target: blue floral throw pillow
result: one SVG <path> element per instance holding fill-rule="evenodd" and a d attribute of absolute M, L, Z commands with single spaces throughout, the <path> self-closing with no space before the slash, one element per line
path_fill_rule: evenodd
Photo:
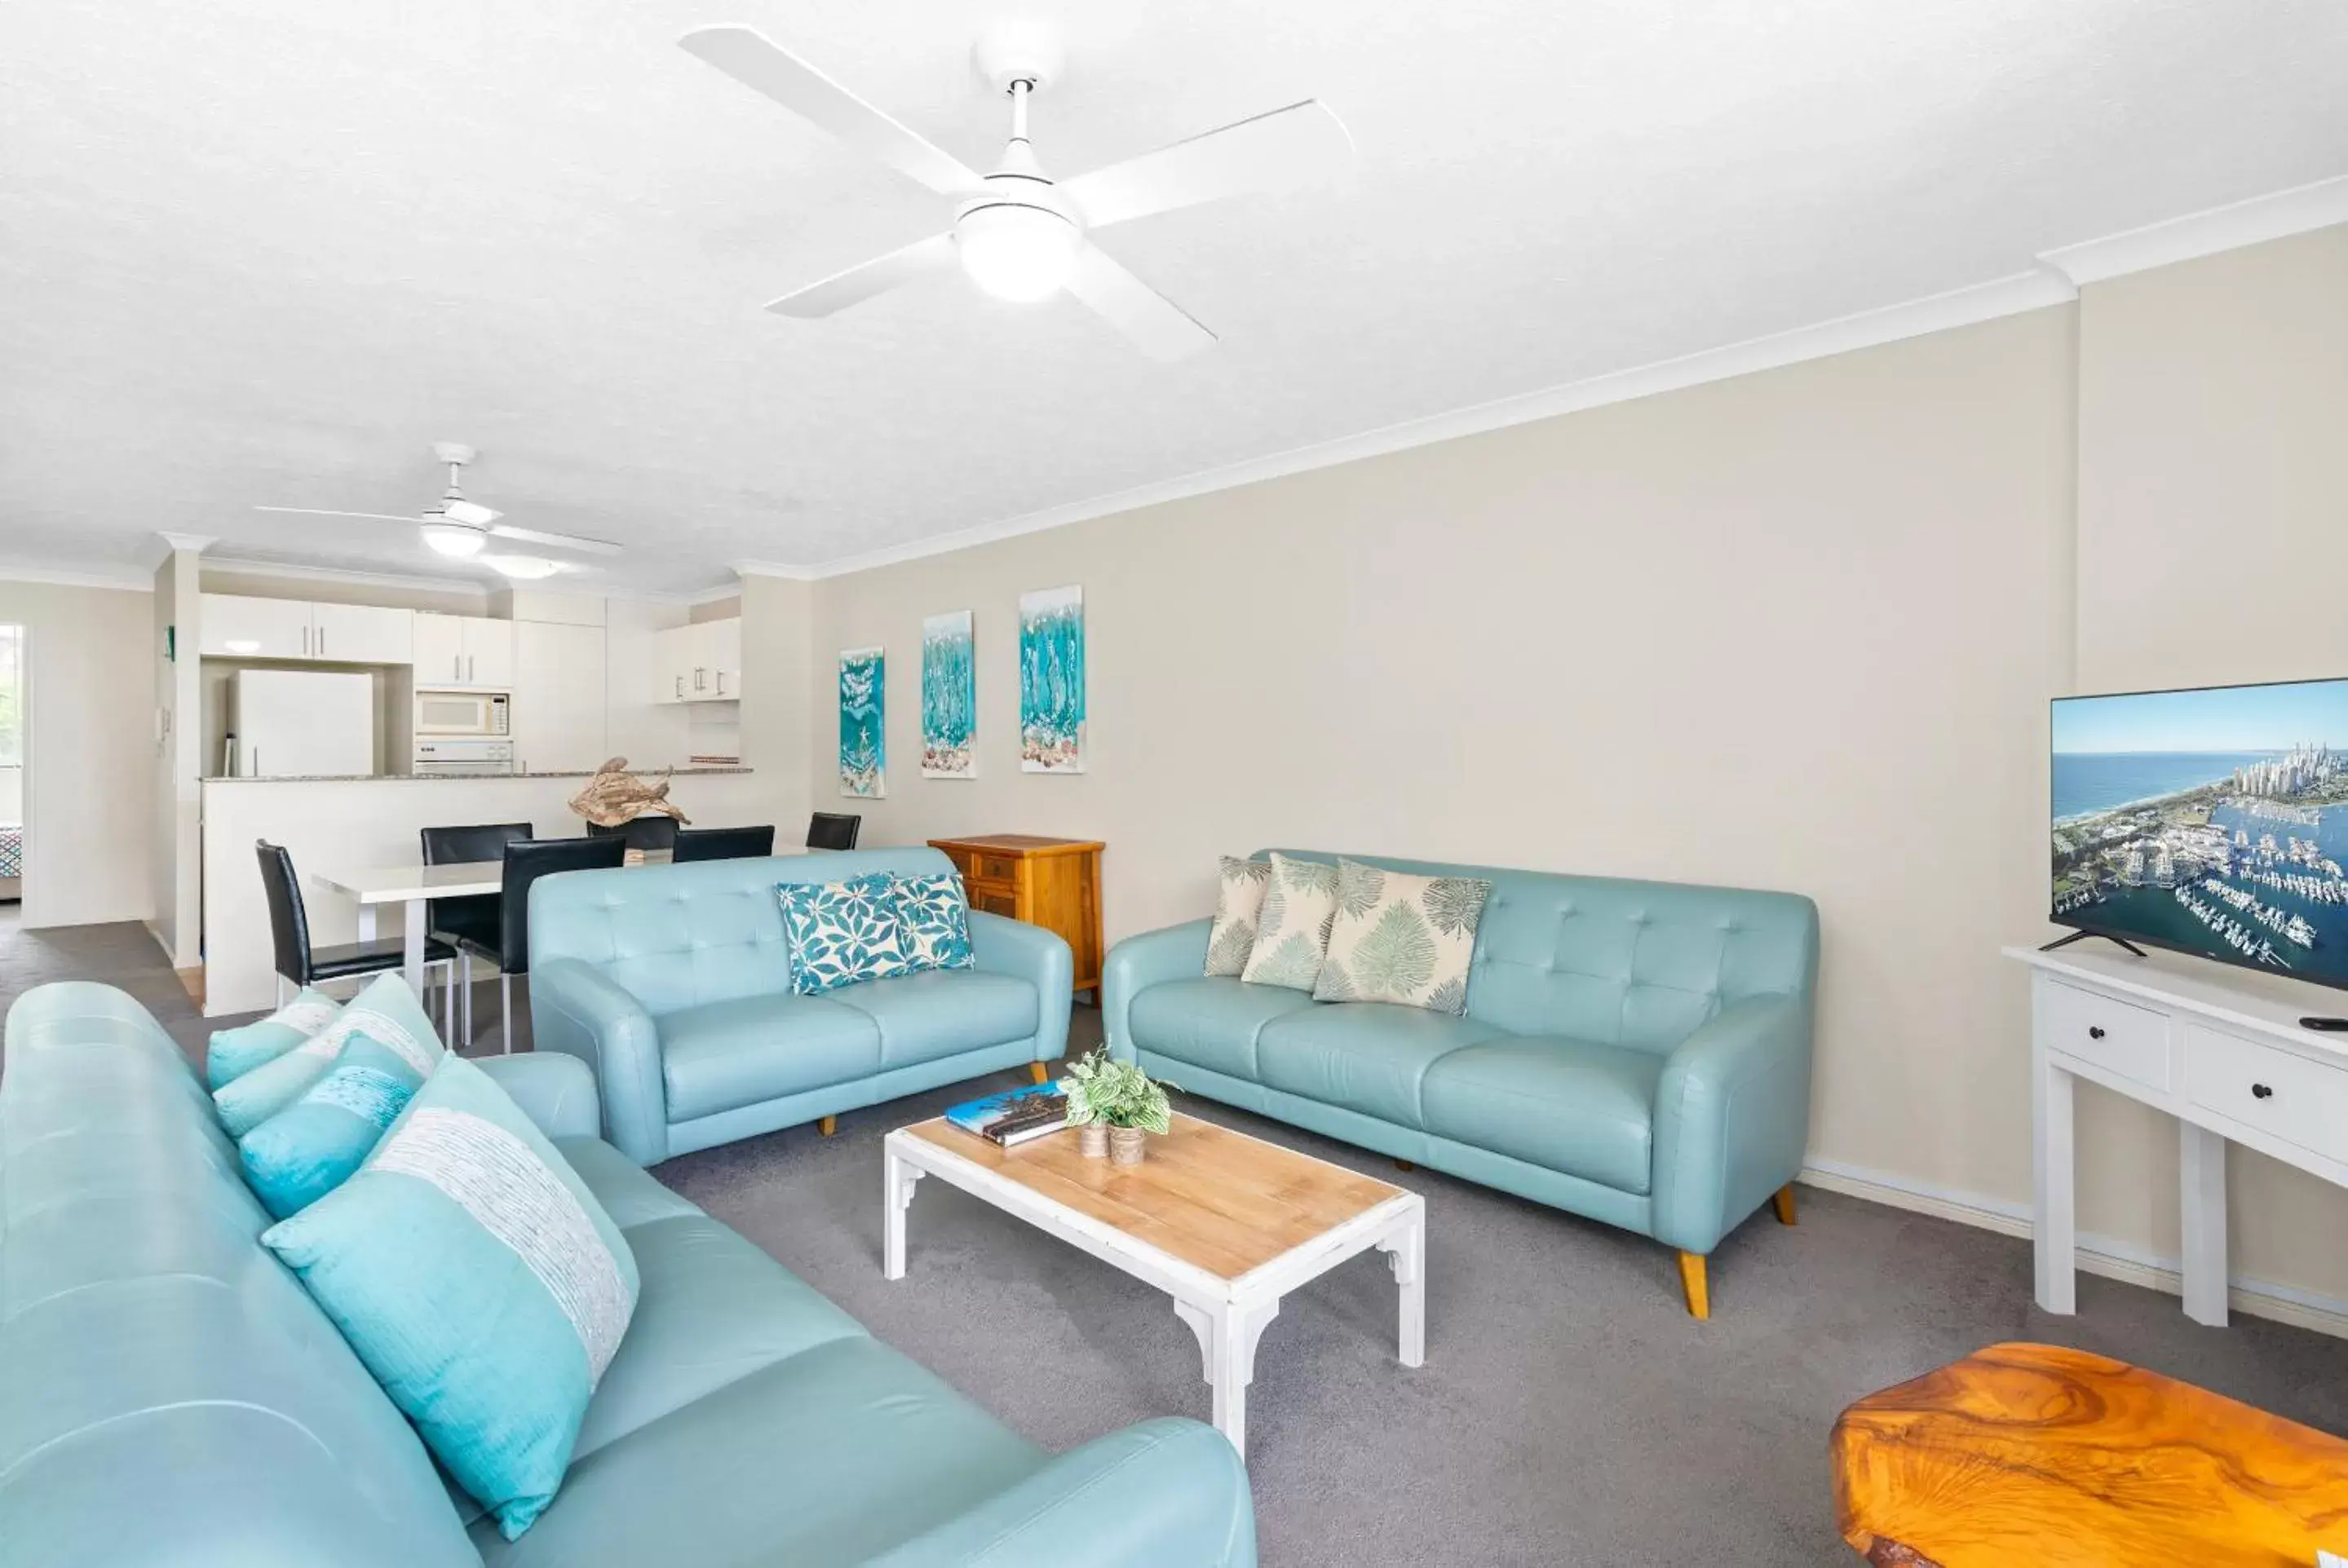
<path fill-rule="evenodd" d="M 370 982 L 325 1029 L 289 1050 L 215 1091 L 212 1097 L 221 1125 L 237 1140 L 300 1099 L 332 1067 L 347 1040 L 359 1031 L 397 1051 L 427 1073 L 441 1047 L 429 1020 L 399 972 L 391 972 Z"/>
<path fill-rule="evenodd" d="M 436 1041 L 429 1057 L 420 1061 L 361 1032 L 349 1037 L 330 1069 L 292 1105 L 265 1121 L 239 1141 L 245 1179 L 274 1218 L 284 1219 L 323 1197 L 354 1174 L 431 1071 L 440 1052 Z"/>
<path fill-rule="evenodd" d="M 294 999 L 268 1017 L 242 1026 L 211 1032 L 205 1062 L 206 1089 L 216 1091 L 242 1076 L 282 1056 L 324 1030 L 334 1021 L 344 1005 L 314 988 L 304 988 Z"/>
<path fill-rule="evenodd" d="M 791 984 L 795 994 L 814 995 L 846 985 L 907 975 L 914 968 L 908 956 L 894 876 L 874 873 L 836 883 L 785 883 L 778 887 L 788 945 Z"/>
<path fill-rule="evenodd" d="M 589 1399 L 622 1341 L 638 1298 L 641 1279 L 630 1247 L 602 1205 L 511 1099 L 478 1066 L 448 1053 L 355 1175 L 310 1206 L 263 1233 L 261 1240 L 288 1264 L 456 1482 L 496 1514 L 505 1539 L 518 1539 L 551 1501 L 565 1474 Z"/>
<path fill-rule="evenodd" d="M 974 958 L 969 935 L 967 897 L 959 876 L 950 872 L 897 879 L 895 888 L 908 959 L 915 969 L 957 969 L 973 968 Z"/>

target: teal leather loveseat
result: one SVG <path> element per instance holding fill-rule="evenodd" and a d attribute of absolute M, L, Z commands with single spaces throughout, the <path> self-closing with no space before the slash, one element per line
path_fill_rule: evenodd
<path fill-rule="evenodd" d="M 530 992 L 534 1049 L 576 1055 L 596 1071 L 609 1140 L 640 1164 L 801 1123 L 890 1100 L 1014 1066 L 1040 1064 L 1066 1054 L 1073 964 L 1066 943 L 1052 932 L 975 910 L 969 916 L 975 968 L 922 973 L 805 996 L 792 995 L 778 883 L 838 881 L 876 871 L 909 876 L 953 872 L 952 862 L 935 849 L 906 848 L 571 873 L 534 883 L 530 900 Z"/>
<path fill-rule="evenodd" d="M 1492 886 L 1476 937 L 1464 1017 L 1383 1003 L 1315 1002 L 1304 991 L 1203 976 L 1208 919 L 1124 939 L 1110 951 L 1104 975 L 1105 1029 L 1113 1051 L 1197 1093 L 1650 1236 L 1678 1250 L 1689 1310 L 1709 1316 L 1706 1260 L 1722 1237 L 1773 1198 L 1787 1224 L 1808 1126 L 1818 919 L 1813 902 L 1797 895 L 1347 856 L 1402 873 L 1486 878 Z M 1331 864 L 1333 854 L 1281 850 L 1283 856 Z"/>
<path fill-rule="evenodd" d="M 591 1075 L 572 1058 L 528 1054 L 481 1062 L 537 1121 L 623 1230 L 643 1279 L 635 1315 L 591 1406 L 558 1498 L 518 1542 L 443 1481 L 418 1438 L 292 1273 L 256 1240 L 269 1224 L 194 1072 L 162 1029 L 129 996 L 106 986 L 69 982 L 29 991 L 9 1011 L 0 1091 L 0 1568 L 797 1568 L 1067 1565 L 1071 1568 L 1251 1568 L 1252 1508 L 1239 1456 L 1213 1429 L 1179 1419 L 1139 1423 L 1055 1458 L 1039 1450 L 859 1325 L 750 1244 L 645 1174 L 594 1133 L 598 1116 Z"/>

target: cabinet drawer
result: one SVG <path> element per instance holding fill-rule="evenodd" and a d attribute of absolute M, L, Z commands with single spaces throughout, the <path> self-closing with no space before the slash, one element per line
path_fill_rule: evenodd
<path fill-rule="evenodd" d="M 973 868 L 970 874 L 974 880 L 994 881 L 1008 884 L 1016 880 L 1018 861 L 1014 856 L 981 853 L 973 856 Z"/>
<path fill-rule="evenodd" d="M 2186 1095 L 2196 1104 L 2333 1159 L 2348 1162 L 2348 1071 L 2286 1050 L 2197 1025 L 2188 1025 L 2185 1032 Z"/>
<path fill-rule="evenodd" d="M 969 902 L 973 909 L 1016 919 L 1019 912 L 1015 897 L 1009 889 L 992 884 L 973 883 L 968 886 Z"/>
<path fill-rule="evenodd" d="M 2160 1013 L 2049 979 L 2040 990 L 2040 1032 L 2049 1047 L 2155 1089 L 2167 1090 L 2171 1084 L 2168 1017 Z"/>

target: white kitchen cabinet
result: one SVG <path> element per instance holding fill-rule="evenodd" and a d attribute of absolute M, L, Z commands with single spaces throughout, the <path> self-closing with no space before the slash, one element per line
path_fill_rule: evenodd
<path fill-rule="evenodd" d="M 511 719 L 517 772 L 592 771 L 606 759 L 605 630 L 601 627 L 528 621 L 497 623 L 511 629 L 513 655 Z"/>
<path fill-rule="evenodd" d="M 693 623 L 659 632 L 654 645 L 659 667 L 658 701 L 671 703 L 738 700 L 741 694 L 741 644 L 739 619 Z"/>
<path fill-rule="evenodd" d="M 429 689 L 458 688 L 513 689 L 516 675 L 514 622 L 489 618 L 424 612 L 415 615 L 415 677 L 417 685 Z"/>
<path fill-rule="evenodd" d="M 303 660 L 310 657 L 312 607 L 308 601 L 207 593 L 201 596 L 201 633 L 199 643 L 201 655 L 280 660 Z"/>
<path fill-rule="evenodd" d="M 695 629 L 703 634 L 698 651 L 707 668 L 709 687 L 704 695 L 719 700 L 738 701 L 742 693 L 742 652 L 741 622 L 738 617 L 702 623 Z"/>
<path fill-rule="evenodd" d="M 416 613 L 407 609 L 366 605 L 320 602 L 312 604 L 312 657 L 335 662 L 393 665 L 408 665 L 414 659 L 413 630 Z"/>

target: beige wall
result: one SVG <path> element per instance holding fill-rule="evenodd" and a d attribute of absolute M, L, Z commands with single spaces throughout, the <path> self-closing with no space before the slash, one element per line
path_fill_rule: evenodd
<path fill-rule="evenodd" d="M 0 579 L 0 621 L 26 626 L 28 714 L 25 919 L 30 927 L 150 918 L 154 916 L 151 848 L 156 826 L 152 595 L 148 591 Z"/>
<path fill-rule="evenodd" d="M 2080 302 L 2078 689 L 2106 690 L 2348 675 L 2348 626 L 2338 600 L 2348 577 L 2348 227 L 2335 229 L 2087 286 Z M 2248 1150 L 2230 1151 L 2230 1220 L 2236 1272 L 2348 1298 L 2348 1194 Z M 2090 1086 L 2080 1096 L 2082 1227 L 2146 1242 L 2164 1256 L 2178 1251 L 2177 1144 L 2172 1123 Z M 2340 994 L 2309 991 L 2313 1009 L 2341 1011 Z"/>
<path fill-rule="evenodd" d="M 1820 901 L 1826 942 L 1814 1146 L 1822 1158 L 2012 1200 L 2030 1191 L 2024 990 L 1996 947 L 2044 928 L 2044 701 L 2069 680 L 2075 315 L 2059 308 L 820 582 L 815 598 L 816 804 L 866 812 L 868 842 L 987 828 L 1104 838 L 1111 938 L 1208 912 L 1214 856 L 1274 844 L 1802 890 Z M 1076 778 L 1017 772 L 1014 605 L 1020 590 L 1074 582 L 1087 598 L 1091 773 Z M 918 630 L 925 613 L 974 610 L 982 728 L 977 782 L 918 777 Z M 830 722 L 836 651 L 878 641 L 889 651 L 889 799 L 840 803 Z"/>
<path fill-rule="evenodd" d="M 153 751 L 155 822 L 149 848 L 153 930 L 176 968 L 193 968 L 201 957 L 201 778 L 205 741 L 198 643 L 199 556 L 194 550 L 172 548 L 156 569 L 150 609 L 155 706 L 167 716 L 167 731 Z M 177 631 L 176 658 L 166 659 L 167 634 Z"/>
<path fill-rule="evenodd" d="M 819 712 L 829 726 L 835 710 L 819 702 L 812 662 L 811 583 L 757 574 L 745 577 L 739 601 L 743 650 L 744 695 L 737 706 L 738 739 L 743 762 L 769 784 L 776 805 L 777 845 L 781 849 L 803 842 L 809 807 L 808 752 Z"/>

